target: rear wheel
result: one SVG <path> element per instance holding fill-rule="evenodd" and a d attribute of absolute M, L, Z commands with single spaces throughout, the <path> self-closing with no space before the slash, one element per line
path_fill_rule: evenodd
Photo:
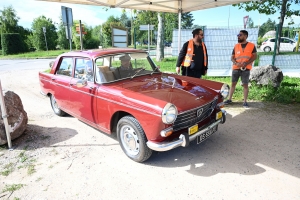
<path fill-rule="evenodd" d="M 271 48 L 267 46 L 267 47 L 264 48 L 265 53 L 266 52 L 270 52 L 271 50 Z"/>
<path fill-rule="evenodd" d="M 55 95 L 52 95 L 51 94 L 50 99 L 51 106 L 55 114 L 59 116 L 63 116 L 67 114 L 66 113 L 60 109 L 58 105 L 54 96 Z"/>
<path fill-rule="evenodd" d="M 152 154 L 152 150 L 146 145 L 147 139 L 143 130 L 141 126 L 137 120 L 134 117 L 130 116 L 126 116 L 122 118 L 118 122 L 117 126 L 117 130 L 118 140 L 123 151 L 129 158 L 137 162 L 143 162 L 147 160 L 151 155 Z"/>

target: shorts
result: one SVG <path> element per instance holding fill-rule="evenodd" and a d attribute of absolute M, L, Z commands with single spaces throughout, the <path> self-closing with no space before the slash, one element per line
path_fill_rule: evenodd
<path fill-rule="evenodd" d="M 251 70 L 244 70 L 246 71 L 238 70 L 233 70 L 232 73 L 232 82 L 238 82 L 240 76 L 243 84 L 247 84 L 249 83 L 250 71 Z"/>

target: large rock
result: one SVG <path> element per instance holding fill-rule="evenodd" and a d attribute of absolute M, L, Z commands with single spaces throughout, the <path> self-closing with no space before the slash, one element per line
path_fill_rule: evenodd
<path fill-rule="evenodd" d="M 283 79 L 283 74 L 280 68 L 271 65 L 267 65 L 267 66 L 254 67 L 250 72 L 250 81 L 255 81 L 257 84 L 262 85 L 268 85 L 269 83 L 273 85 L 273 87 L 279 87 Z"/>
<path fill-rule="evenodd" d="M 23 134 L 26 128 L 28 121 L 27 113 L 24 110 L 21 99 L 18 95 L 11 91 L 7 91 L 4 93 L 4 97 L 5 105 L 8 117 L 8 123 L 11 130 L 11 138 L 12 140 L 18 137 Z M 0 108 L 0 145 L 8 143 L 7 142 L 6 133 L 3 119 L 2 118 L 2 111 Z"/>

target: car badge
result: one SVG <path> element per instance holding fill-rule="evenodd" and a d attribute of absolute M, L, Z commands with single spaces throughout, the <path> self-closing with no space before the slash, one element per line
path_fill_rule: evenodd
<path fill-rule="evenodd" d="M 197 110 L 197 117 L 200 117 L 203 111 L 203 108 L 201 108 Z"/>

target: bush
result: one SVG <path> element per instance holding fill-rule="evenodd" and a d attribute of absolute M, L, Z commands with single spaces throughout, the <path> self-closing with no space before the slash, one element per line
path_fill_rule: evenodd
<path fill-rule="evenodd" d="M 2 53 L 3 55 L 16 54 L 23 52 L 25 52 L 25 49 L 23 41 L 22 42 L 20 34 L 16 33 L 4 33 L 6 34 L 2 34 L 1 42 L 2 44 Z"/>

